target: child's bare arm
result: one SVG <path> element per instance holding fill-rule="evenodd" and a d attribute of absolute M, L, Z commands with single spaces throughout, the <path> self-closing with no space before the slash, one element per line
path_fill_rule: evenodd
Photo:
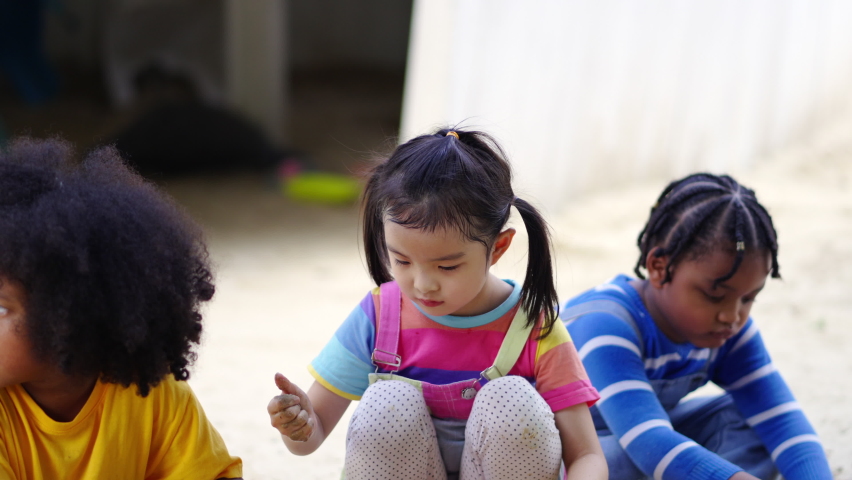
<path fill-rule="evenodd" d="M 351 401 L 332 392 L 315 381 L 306 393 L 279 373 L 275 377 L 276 384 L 282 393 L 271 400 L 268 406 L 272 426 L 282 434 L 282 439 L 289 450 L 296 455 L 306 455 L 315 451 L 323 442 L 339 421 Z"/>
<path fill-rule="evenodd" d="M 733 475 L 729 480 L 759 480 L 758 478 L 744 471 L 740 471 Z"/>
<path fill-rule="evenodd" d="M 595 479 L 606 480 L 608 476 L 608 467 L 597 436 L 588 407 L 585 402 L 559 411 L 555 413 L 555 421 L 562 443 L 563 460 L 567 470 L 566 480 L 575 479 Z"/>

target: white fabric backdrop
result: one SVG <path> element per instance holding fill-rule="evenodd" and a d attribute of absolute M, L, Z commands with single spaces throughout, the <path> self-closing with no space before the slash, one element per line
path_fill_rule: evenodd
<path fill-rule="evenodd" d="M 460 123 L 494 133 L 509 152 L 522 190 L 546 207 L 556 208 L 573 195 L 605 185 L 619 185 L 646 178 L 668 179 L 698 170 L 737 172 L 752 165 L 755 160 L 793 143 L 806 141 L 815 130 L 852 110 L 852 1 L 840 0 L 415 0 L 401 129 L 401 141 L 441 125 Z"/>

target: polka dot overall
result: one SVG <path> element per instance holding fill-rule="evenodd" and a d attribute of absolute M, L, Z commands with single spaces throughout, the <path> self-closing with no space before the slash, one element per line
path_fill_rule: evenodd
<path fill-rule="evenodd" d="M 529 382 L 520 377 L 508 376 L 489 381 L 477 394 L 465 430 L 460 473 L 461 480 L 487 479 L 491 480 L 528 479 L 542 480 L 558 478 L 561 461 L 561 441 L 550 408 Z M 378 479 L 447 479 L 447 473 L 440 451 L 434 426 L 422 394 L 413 385 L 397 380 L 385 380 L 373 384 L 365 392 L 350 422 L 346 443 L 345 475 L 347 480 Z"/>

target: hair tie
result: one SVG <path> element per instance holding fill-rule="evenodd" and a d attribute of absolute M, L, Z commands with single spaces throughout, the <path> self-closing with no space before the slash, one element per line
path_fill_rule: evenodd
<path fill-rule="evenodd" d="M 739 242 L 736 242 L 736 251 L 745 251 L 745 242 L 741 241 L 737 241 Z"/>
<path fill-rule="evenodd" d="M 512 206 L 515 206 L 517 209 L 517 203 L 519 199 L 517 196 L 513 196 L 512 200 L 510 200 L 510 201 L 506 207 L 507 214 L 510 211 Z"/>
<path fill-rule="evenodd" d="M 448 131 L 445 136 L 452 136 L 456 138 L 458 140 L 460 140 L 458 133 L 454 131 Z"/>

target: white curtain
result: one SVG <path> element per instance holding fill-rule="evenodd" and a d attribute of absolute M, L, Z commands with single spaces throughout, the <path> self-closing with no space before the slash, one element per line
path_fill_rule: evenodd
<path fill-rule="evenodd" d="M 509 152 L 521 189 L 545 207 L 556 208 L 572 195 L 603 186 L 616 186 L 647 178 L 672 178 L 696 170 L 736 172 L 751 165 L 757 159 L 793 143 L 806 140 L 813 131 L 843 115 L 852 115 L 852 1 L 836 0 L 415 0 L 401 129 L 402 141 L 440 126 L 459 123 L 493 133 Z"/>

